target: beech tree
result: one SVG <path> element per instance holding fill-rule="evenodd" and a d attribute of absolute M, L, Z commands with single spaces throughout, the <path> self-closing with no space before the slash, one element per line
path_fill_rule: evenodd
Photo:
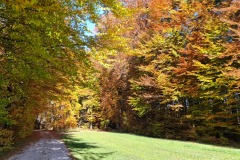
<path fill-rule="evenodd" d="M 62 95 L 69 93 L 62 89 L 68 89 L 79 80 L 78 77 L 79 68 L 83 67 L 87 61 L 86 47 L 88 46 L 88 39 L 86 35 L 87 28 L 86 20 L 90 20 L 94 21 L 98 19 L 99 6 L 104 7 L 113 12 L 117 10 L 121 13 L 121 4 L 115 1 L 110 0 L 78 1 L 58 0 L 42 1 L 34 0 L 26 1 L 22 0 L 12 1 L 5 0 L 0 2 L 0 61 L 1 65 L 0 74 L 0 105 L 1 111 L 0 126 L 1 132 L 8 131 L 15 137 L 25 137 L 32 131 L 35 119 L 39 113 L 44 112 L 50 108 L 48 107 L 50 101 L 58 101 Z M 2 144 L 0 145 L 4 147 L 6 145 Z"/>

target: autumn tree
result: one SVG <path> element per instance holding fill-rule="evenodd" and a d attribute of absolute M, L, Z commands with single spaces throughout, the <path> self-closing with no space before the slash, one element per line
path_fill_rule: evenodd
<path fill-rule="evenodd" d="M 139 45 L 140 51 L 137 55 L 142 62 L 139 66 L 139 76 L 132 79 L 132 86 L 133 94 L 130 96 L 129 101 L 134 110 L 138 111 L 140 117 L 146 122 L 147 126 L 154 124 L 158 128 L 149 127 L 149 131 L 159 132 L 160 137 L 165 133 L 170 124 L 178 124 L 170 130 L 171 133 L 179 129 L 175 128 L 181 125 L 185 121 L 187 127 L 185 129 L 190 131 L 190 122 L 199 124 L 199 132 L 202 132 L 202 127 L 205 127 L 211 135 L 209 137 L 220 137 L 224 134 L 212 136 L 217 132 L 222 132 L 216 127 L 225 128 L 232 131 L 232 127 L 226 127 L 230 124 L 234 126 L 238 116 L 229 114 L 229 106 L 224 105 L 223 101 L 225 98 L 234 100 L 234 95 L 239 89 L 237 76 L 230 76 L 230 72 L 237 73 L 237 61 L 232 60 L 238 55 L 236 44 L 240 42 L 234 38 L 233 32 L 229 31 L 229 26 L 221 21 L 218 16 L 214 11 L 216 6 L 215 2 L 207 1 L 202 2 L 198 1 L 162 1 L 154 0 L 149 3 L 148 18 L 148 36 L 144 35 L 142 41 Z M 173 137 L 193 135 L 193 133 L 185 133 L 180 135 L 178 130 Z M 162 128 L 170 115 L 175 120 L 166 124 L 165 129 Z M 191 115 L 193 119 L 185 120 L 186 114 Z M 180 118 L 182 114 L 182 119 L 178 123 L 176 118 Z M 211 119 L 207 119 L 210 110 Z M 161 124 L 157 124 L 162 120 L 166 121 Z M 234 48 L 232 52 L 228 52 L 230 48 Z M 228 119 L 227 123 L 221 123 Z M 164 136 L 170 136 L 168 133 Z M 197 123 L 202 120 L 202 123 Z M 166 116 L 163 120 L 164 115 Z"/>
<path fill-rule="evenodd" d="M 34 126 L 34 121 L 38 114 L 44 112 L 49 109 L 49 102 L 54 101 L 58 101 L 63 94 L 67 94 L 73 83 L 79 80 L 78 72 L 79 68 L 83 68 L 87 61 L 86 49 L 88 39 L 86 35 L 87 28 L 86 23 L 86 19 L 95 20 L 99 17 L 98 10 L 99 6 L 107 8 L 113 12 L 121 9 L 121 4 L 114 1 L 107 0 L 81 1 L 57 1 L 59 0 L 43 1 L 34 0 L 26 1 L 22 0 L 12 1 L 4 1 L 0 1 L 0 61 L 1 65 L 0 74 L 0 106 L 1 110 L 0 127 L 1 131 L 10 131 L 9 136 L 13 133 L 13 137 L 24 137 L 30 133 Z M 55 103 L 61 105 L 61 100 L 60 103 Z M 1 147 L 6 145 L 1 144 Z"/>

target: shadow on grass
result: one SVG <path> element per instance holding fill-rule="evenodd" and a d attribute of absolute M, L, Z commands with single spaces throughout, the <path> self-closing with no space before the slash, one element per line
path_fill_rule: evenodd
<path fill-rule="evenodd" d="M 104 152 L 100 150 L 104 148 L 102 148 L 98 146 L 94 143 L 89 143 L 77 138 L 74 138 L 70 135 L 65 135 L 64 137 L 64 141 L 68 148 L 69 148 L 73 158 L 77 160 L 96 160 L 103 159 L 113 154 L 115 152 Z"/>

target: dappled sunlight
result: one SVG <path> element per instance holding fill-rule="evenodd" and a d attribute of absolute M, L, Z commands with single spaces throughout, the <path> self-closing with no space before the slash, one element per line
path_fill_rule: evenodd
<path fill-rule="evenodd" d="M 69 160 L 69 157 L 57 157 L 59 158 L 54 158 L 50 160 Z"/>
<path fill-rule="evenodd" d="M 61 148 L 51 148 L 51 149 L 56 151 L 57 150 L 61 150 Z"/>
<path fill-rule="evenodd" d="M 105 152 L 108 150 L 101 146 L 99 146 L 95 143 L 91 143 L 84 141 L 80 139 L 74 138 L 73 136 L 69 135 L 65 135 L 65 142 L 68 147 L 73 154 L 74 157 L 80 160 L 97 160 L 106 158 L 112 155 L 115 152 Z"/>
<path fill-rule="evenodd" d="M 53 138 L 53 135 L 50 133 L 52 132 L 42 131 L 41 134 L 44 137 L 38 141 L 31 145 L 27 148 L 20 154 L 14 156 L 9 159 L 10 160 L 16 160 L 14 159 L 21 160 L 32 160 L 36 159 L 39 160 L 70 160 L 70 159 L 67 148 L 66 147 L 63 142 L 58 139 Z"/>
<path fill-rule="evenodd" d="M 46 143 L 51 144 L 63 144 L 65 142 L 59 141 L 54 141 L 50 140 L 52 141 Z"/>

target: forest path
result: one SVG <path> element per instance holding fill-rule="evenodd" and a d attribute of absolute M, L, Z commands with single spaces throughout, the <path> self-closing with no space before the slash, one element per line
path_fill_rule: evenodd
<path fill-rule="evenodd" d="M 31 145 L 24 148 L 22 152 L 9 158 L 9 160 L 71 160 L 70 156 L 67 149 L 65 145 L 58 137 L 55 132 L 51 131 L 39 131 L 40 133 L 40 139 L 36 142 L 32 143 Z"/>

